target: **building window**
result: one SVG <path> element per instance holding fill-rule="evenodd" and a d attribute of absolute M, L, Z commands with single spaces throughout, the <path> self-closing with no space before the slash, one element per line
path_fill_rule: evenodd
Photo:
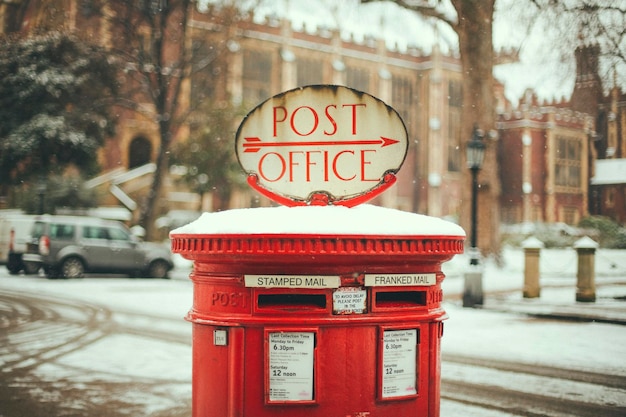
<path fill-rule="evenodd" d="M 222 71 L 217 55 L 217 46 L 210 43 L 204 40 L 193 40 L 192 45 L 192 56 L 193 75 L 191 78 L 192 87 L 190 93 L 190 98 L 191 108 L 196 109 L 207 99 L 213 100 L 217 96 L 216 91 L 216 78 L 221 75 Z"/>
<path fill-rule="evenodd" d="M 607 187 L 605 195 L 605 206 L 608 208 L 613 208 L 615 205 L 616 190 L 612 187 Z"/>
<path fill-rule="evenodd" d="M 462 82 L 455 80 L 451 80 L 448 85 L 448 89 L 449 91 L 448 96 L 449 106 L 456 108 L 461 108 L 463 103 L 462 88 Z"/>
<path fill-rule="evenodd" d="M 449 106 L 448 119 L 448 171 L 453 172 L 459 172 L 461 165 L 461 148 L 460 143 L 461 127 L 462 105 L 462 83 L 459 81 L 451 80 L 448 85 L 448 108 Z"/>
<path fill-rule="evenodd" d="M 130 144 L 128 156 L 129 160 L 128 164 L 128 168 L 131 169 L 150 163 L 151 159 L 152 149 L 152 145 L 148 139 L 144 137 L 140 136 L 133 139 Z"/>
<path fill-rule="evenodd" d="M 555 185 L 560 187 L 577 188 L 581 188 L 581 165 L 582 147 L 581 140 L 577 138 L 565 137 L 556 137 L 555 179 Z"/>
<path fill-rule="evenodd" d="M 542 207 L 540 206 L 533 206 L 531 209 L 531 221 L 534 222 L 543 222 L 543 214 Z"/>
<path fill-rule="evenodd" d="M 520 208 L 516 206 L 501 206 L 501 218 L 503 223 L 508 224 L 515 224 L 521 222 L 521 215 Z"/>
<path fill-rule="evenodd" d="M 243 101 L 249 103 L 258 103 L 270 97 L 271 77 L 272 63 L 271 54 L 265 51 L 259 51 L 245 50 L 243 53 L 243 75 L 242 79 L 243 89 Z"/>
<path fill-rule="evenodd" d="M 578 223 L 579 219 L 579 212 L 577 208 L 575 207 L 563 207 L 562 212 L 562 221 L 567 224 L 572 225 L 574 225 Z"/>
<path fill-rule="evenodd" d="M 310 59 L 298 58 L 297 63 L 297 82 L 298 86 L 302 86 L 319 84 L 323 84 L 323 66 L 321 61 Z"/>
<path fill-rule="evenodd" d="M 394 108 L 400 115 L 407 127 L 411 125 L 411 110 L 413 106 L 413 86 L 410 78 L 393 75 L 392 78 L 392 105 Z"/>
<path fill-rule="evenodd" d="M 366 69 L 356 67 L 352 67 L 348 66 L 346 70 L 346 82 L 347 86 L 365 92 L 369 91 L 370 77 L 370 72 Z"/>
<path fill-rule="evenodd" d="M 94 0 L 83 0 L 80 4 L 80 9 L 82 16 L 89 17 L 93 16 L 95 13 L 96 9 L 94 4 Z"/>

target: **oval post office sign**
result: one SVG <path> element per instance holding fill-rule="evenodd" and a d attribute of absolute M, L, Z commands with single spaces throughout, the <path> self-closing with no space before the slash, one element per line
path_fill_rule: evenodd
<path fill-rule="evenodd" d="M 263 102 L 245 117 L 236 134 L 236 153 L 240 164 L 248 175 L 248 183 L 262 194 L 281 204 L 289 206 L 306 205 L 342 205 L 351 207 L 371 199 L 395 183 L 397 173 L 405 159 L 408 147 L 408 138 L 405 126 L 397 112 L 380 100 L 368 94 L 347 87 L 330 85 L 314 85 L 283 92 Z"/>

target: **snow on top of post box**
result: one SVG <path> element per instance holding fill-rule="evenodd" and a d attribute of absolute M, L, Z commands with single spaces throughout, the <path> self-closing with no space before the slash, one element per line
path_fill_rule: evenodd
<path fill-rule="evenodd" d="M 340 206 L 322 206 L 270 207 L 228 210 L 220 212 L 205 213 L 195 221 L 172 231 L 169 235 L 196 234 L 221 235 L 244 234 L 264 235 L 273 234 L 293 235 L 298 234 L 351 235 L 420 236 L 446 236 L 465 237 L 465 231 L 458 225 L 442 219 L 373 205 L 364 204 L 351 208 Z"/>

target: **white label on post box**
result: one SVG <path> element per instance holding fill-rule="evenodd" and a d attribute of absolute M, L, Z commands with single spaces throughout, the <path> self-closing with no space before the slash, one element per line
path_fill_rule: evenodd
<path fill-rule="evenodd" d="M 340 276 L 316 276 L 294 275 L 246 275 L 244 276 L 246 288 L 247 287 L 280 288 L 310 288 L 314 289 L 335 288 L 340 287 Z"/>
<path fill-rule="evenodd" d="M 219 346 L 226 346 L 227 344 L 227 331 L 225 330 L 216 330 L 218 329 L 214 330 L 214 345 Z"/>
<path fill-rule="evenodd" d="M 347 314 L 362 314 L 367 312 L 366 304 L 367 296 L 367 291 L 364 289 L 356 287 L 340 287 L 333 294 L 333 310 L 334 314 L 344 315 Z"/>
<path fill-rule="evenodd" d="M 365 274 L 365 286 L 428 286 L 436 284 L 436 273 L 425 273 L 423 274 Z"/>
<path fill-rule="evenodd" d="M 314 344 L 315 334 L 311 332 L 278 332 L 269 334 L 269 401 L 313 401 L 313 388 Z"/>
<path fill-rule="evenodd" d="M 417 394 L 416 383 L 416 369 L 417 329 L 403 330 L 385 331 L 383 341 L 383 364 L 382 387 L 382 398 L 399 397 Z"/>

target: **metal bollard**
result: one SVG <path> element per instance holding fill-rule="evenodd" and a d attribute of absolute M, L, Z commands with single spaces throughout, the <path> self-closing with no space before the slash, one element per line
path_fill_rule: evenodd
<path fill-rule="evenodd" d="M 540 250 L 546 246 L 541 241 L 534 237 L 530 237 L 522 242 L 522 246 L 524 249 L 525 260 L 524 277 L 523 298 L 536 298 L 540 297 L 539 269 L 540 261 Z"/>
<path fill-rule="evenodd" d="M 463 303 L 463 307 L 482 307 L 484 299 L 482 282 L 483 278 L 483 267 L 480 261 L 480 252 L 475 248 L 469 248 L 468 252 L 471 260 L 468 270 L 464 273 L 464 288 L 462 297 Z"/>
<path fill-rule="evenodd" d="M 576 290 L 576 302 L 596 302 L 595 277 L 595 252 L 599 245 L 589 237 L 584 237 L 575 242 L 574 249 L 576 249 L 578 257 L 577 283 Z"/>

